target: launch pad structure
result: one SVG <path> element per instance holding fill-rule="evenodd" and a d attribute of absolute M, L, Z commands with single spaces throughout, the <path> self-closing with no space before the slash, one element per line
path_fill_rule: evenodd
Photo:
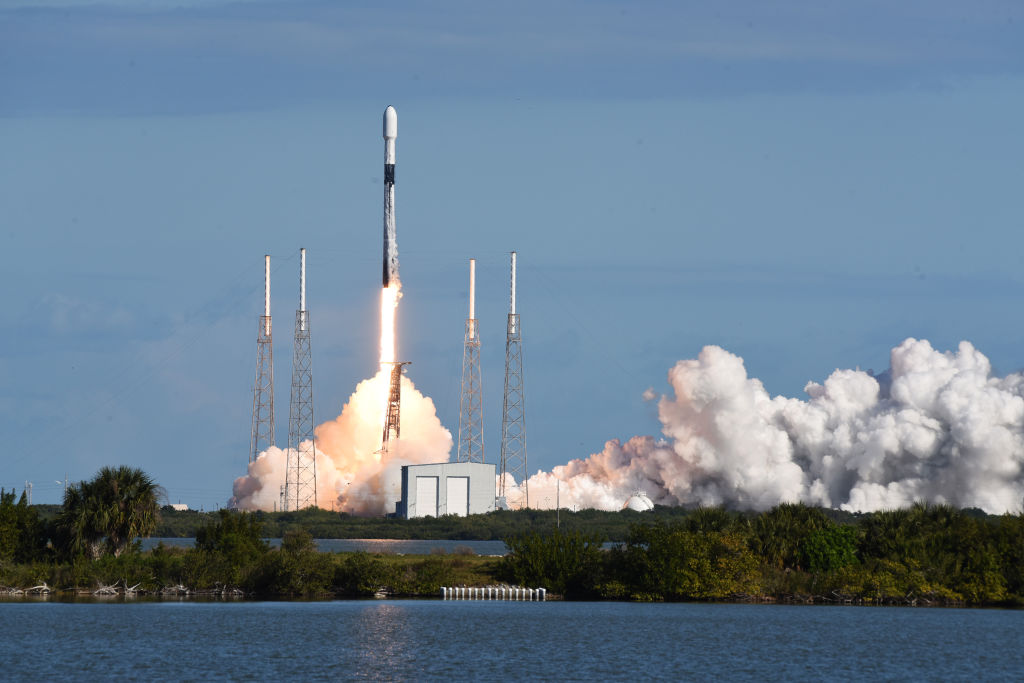
<path fill-rule="evenodd" d="M 306 307 L 306 251 L 303 247 L 300 251 L 300 272 L 299 305 L 296 314 L 289 419 L 289 435 L 286 471 L 285 495 L 282 508 L 286 511 L 318 506 L 315 455 L 311 345 L 309 313 Z"/>
<path fill-rule="evenodd" d="M 253 397 L 252 423 L 249 462 L 254 462 L 259 454 L 275 444 L 273 356 L 272 331 L 272 322 L 270 310 L 270 256 L 265 254 L 265 280 L 264 315 L 260 317 L 257 344 L 257 363 L 254 386 Z"/>
<path fill-rule="evenodd" d="M 292 375 L 284 483 L 281 487 L 280 510 L 297 510 L 318 504 L 313 402 L 310 320 L 306 304 L 306 250 L 301 248 L 299 306 L 296 311 Z M 518 507 L 529 507 L 521 322 L 516 307 L 516 251 L 511 251 L 510 306 L 507 322 L 504 387 L 498 489 L 494 504 L 504 505 L 510 493 L 520 498 L 509 502 Z M 389 303 L 396 307 L 400 289 L 395 221 L 395 143 L 397 136 L 397 112 L 389 105 L 382 118 L 385 153 L 384 239 L 382 281 L 385 290 L 395 290 L 393 301 L 382 296 L 381 366 L 391 366 L 380 453 L 385 457 L 401 435 L 401 378 L 408 361 L 395 361 L 393 314 L 389 330 L 384 327 L 390 321 L 383 306 Z M 469 315 L 466 319 L 456 462 L 440 464 L 482 472 L 485 466 L 482 426 L 482 392 L 479 327 L 475 314 L 475 259 L 470 259 Z M 249 460 L 250 465 L 275 442 L 272 322 L 270 310 L 270 256 L 266 254 L 264 312 L 259 321 Z M 465 473 L 451 475 L 454 493 L 444 499 L 463 501 L 462 483 Z M 494 493 L 491 483 L 485 487 Z"/>
<path fill-rule="evenodd" d="M 390 378 L 389 394 L 380 452 L 384 454 L 388 454 L 391 440 L 400 438 L 400 412 L 401 390 L 401 378 L 404 366 L 412 363 L 407 361 L 395 361 L 390 363 L 392 367 Z"/>
<path fill-rule="evenodd" d="M 529 507 L 525 418 L 525 403 L 520 318 L 516 310 L 516 252 L 512 251 L 511 259 L 510 310 L 507 321 L 506 349 L 502 433 L 498 498 L 507 498 L 506 480 L 510 477 L 520 483 L 522 494 L 522 507 Z"/>
<path fill-rule="evenodd" d="M 482 392 L 480 358 L 480 341 L 475 313 L 475 259 L 470 259 L 469 315 L 466 321 L 460 400 L 460 410 L 457 453 L 456 460 L 460 462 L 472 462 L 481 463 L 485 462 L 482 428 Z"/>

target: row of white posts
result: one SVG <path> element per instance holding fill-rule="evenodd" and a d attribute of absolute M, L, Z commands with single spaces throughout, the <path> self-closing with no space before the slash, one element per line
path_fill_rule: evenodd
<path fill-rule="evenodd" d="M 441 596 L 442 600 L 500 600 L 523 601 L 546 601 L 546 588 L 493 587 L 441 587 Z"/>

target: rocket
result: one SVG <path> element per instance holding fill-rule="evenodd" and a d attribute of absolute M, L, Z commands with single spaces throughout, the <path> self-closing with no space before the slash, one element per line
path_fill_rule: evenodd
<path fill-rule="evenodd" d="M 399 269 L 394 207 L 395 159 L 395 142 L 397 135 L 397 113 L 393 106 L 387 106 L 383 116 L 383 136 L 385 143 L 385 188 L 383 234 L 383 287 L 387 288 L 394 284 L 399 284 Z"/>

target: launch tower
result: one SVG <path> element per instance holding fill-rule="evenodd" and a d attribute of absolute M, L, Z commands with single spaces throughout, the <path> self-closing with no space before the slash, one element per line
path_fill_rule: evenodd
<path fill-rule="evenodd" d="M 382 439 L 381 454 L 388 454 L 390 440 L 400 438 L 400 422 L 401 378 L 404 366 L 411 362 L 396 362 L 392 362 L 392 369 L 390 379 L 390 388 Z"/>
<path fill-rule="evenodd" d="M 460 411 L 457 462 L 484 462 L 484 452 L 482 430 L 482 394 L 480 356 L 480 342 L 475 314 L 475 259 L 470 259 L 469 316 L 466 321 L 460 402 Z"/>
<path fill-rule="evenodd" d="M 274 444 L 274 402 L 273 379 L 272 325 L 270 309 L 270 256 L 265 254 L 265 304 L 264 315 L 260 317 L 257 344 L 257 364 L 254 387 L 251 438 L 249 462 L 254 462 L 259 454 Z"/>
<path fill-rule="evenodd" d="M 317 505 L 313 409 L 312 364 L 310 342 L 309 312 L 306 308 L 306 283 L 305 272 L 306 252 L 304 248 L 300 250 L 300 274 L 299 305 L 296 316 L 289 418 L 289 442 L 284 510 L 297 510 Z"/>
<path fill-rule="evenodd" d="M 525 404 L 522 359 L 520 318 L 516 310 L 516 252 L 512 251 L 511 259 L 510 311 L 507 322 L 506 352 L 499 487 L 498 497 L 507 497 L 506 479 L 510 477 L 520 482 L 522 494 L 522 507 L 528 507 L 527 468 L 527 457 L 525 423 Z"/>

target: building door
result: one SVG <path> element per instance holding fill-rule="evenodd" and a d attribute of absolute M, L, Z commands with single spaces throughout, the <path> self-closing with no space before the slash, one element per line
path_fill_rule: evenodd
<path fill-rule="evenodd" d="M 460 516 L 467 516 L 469 512 L 469 477 L 450 477 L 446 478 L 446 492 L 447 514 L 452 514 Z"/>
<path fill-rule="evenodd" d="M 419 476 L 416 479 L 416 491 L 415 508 L 411 510 L 409 516 L 412 517 L 438 516 L 437 506 L 438 504 L 438 487 L 439 477 Z"/>

